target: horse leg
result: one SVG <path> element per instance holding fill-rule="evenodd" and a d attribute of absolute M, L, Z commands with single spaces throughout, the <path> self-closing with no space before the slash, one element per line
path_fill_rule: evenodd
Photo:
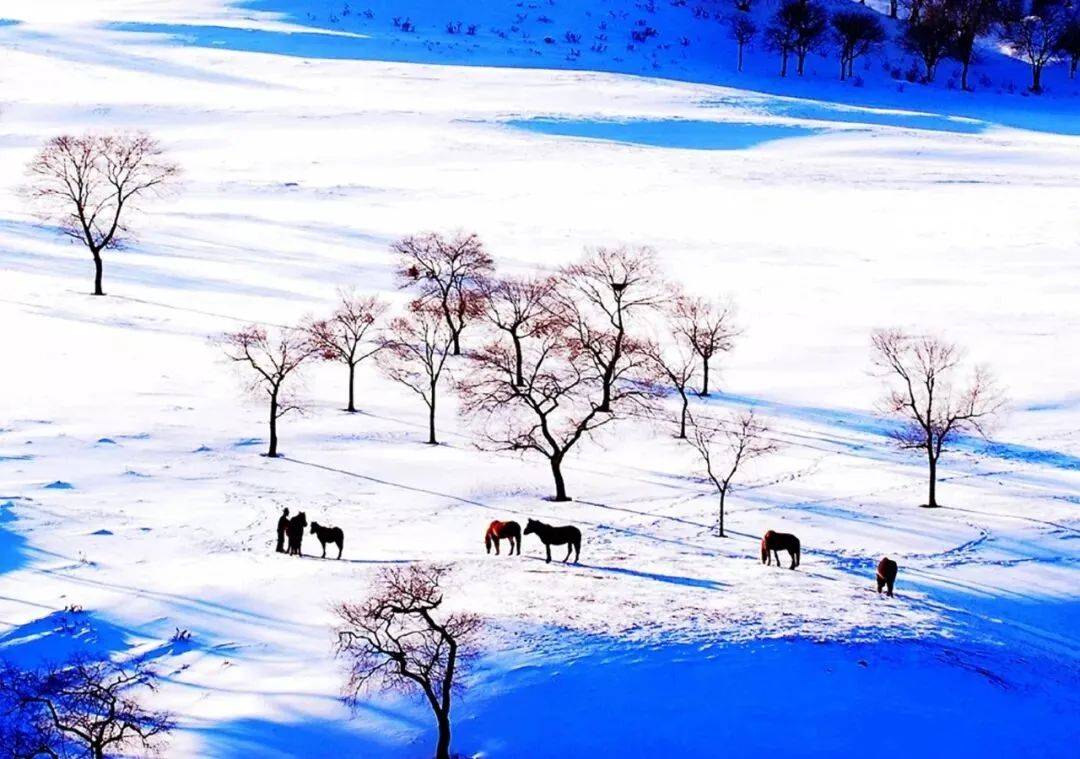
<path fill-rule="evenodd" d="M 320 541 L 322 546 L 322 556 L 321 558 L 325 559 L 326 557 L 326 542 Z"/>
<path fill-rule="evenodd" d="M 574 563 L 577 564 L 580 558 L 580 542 L 574 543 L 575 555 Z"/>
<path fill-rule="evenodd" d="M 566 557 L 564 559 L 563 563 L 567 563 L 573 551 L 573 544 L 568 542 L 568 548 Z"/>
<path fill-rule="evenodd" d="M 894 580 L 890 579 L 887 584 L 887 590 L 889 598 L 894 597 L 893 589 L 894 585 Z"/>
<path fill-rule="evenodd" d="M 496 555 L 500 555 L 500 547 L 501 539 L 497 534 L 494 538 L 494 543 L 495 551 Z"/>
<path fill-rule="evenodd" d="M 551 563 L 551 548 L 549 543 L 545 543 L 546 553 L 546 563 Z"/>
<path fill-rule="evenodd" d="M 797 554 L 794 551 L 790 552 L 791 560 L 790 569 L 793 570 L 796 568 L 797 564 L 796 558 Z"/>

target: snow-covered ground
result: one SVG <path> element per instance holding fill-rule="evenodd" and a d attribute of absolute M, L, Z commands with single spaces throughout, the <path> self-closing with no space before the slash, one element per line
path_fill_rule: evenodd
<path fill-rule="evenodd" d="M 0 40 L 0 653 L 26 661 L 82 647 L 116 656 L 146 655 L 166 677 L 157 699 L 180 719 L 168 756 L 426 756 L 432 733 L 421 705 L 379 696 L 354 715 L 338 699 L 343 674 L 330 654 L 331 603 L 362 596 L 368 579 L 387 562 L 441 560 L 455 567 L 449 602 L 489 618 L 488 652 L 460 704 L 455 749 L 492 757 L 749 755 L 776 746 L 789 755 L 853 755 L 873 746 L 913 755 L 1073 755 L 1080 735 L 1080 517 L 1080 212 L 1080 102 L 1062 90 L 1044 99 L 934 87 L 906 97 L 887 80 L 858 91 L 825 80 L 780 85 L 757 70 L 752 91 L 686 67 L 643 79 L 633 67 L 564 60 L 529 69 L 480 40 L 474 60 L 393 34 L 388 2 L 374 3 L 375 21 L 332 29 L 323 2 L 4 1 Z M 550 504 L 544 462 L 480 452 L 450 400 L 439 413 L 444 445 L 424 446 L 425 408 L 369 368 L 360 374 L 359 415 L 341 413 L 344 377 L 337 367 L 315 366 L 304 378 L 309 414 L 283 420 L 283 459 L 264 459 L 264 409 L 247 401 L 211 337 L 253 320 L 282 325 L 330 309 L 337 286 L 352 285 L 396 300 L 389 243 L 408 232 L 460 227 L 478 231 L 505 272 L 548 269 L 578 257 L 586 246 L 620 241 L 654 245 L 670 277 L 707 296 L 733 295 L 746 333 L 720 370 L 721 394 L 694 407 L 758 408 L 785 447 L 748 473 L 730 501 L 728 540 L 712 536 L 715 502 L 671 430 L 626 424 L 588 444 L 567 465 L 572 504 Z M 138 239 L 106 259 L 106 298 L 89 298 L 89 257 L 34 221 L 17 192 L 26 162 L 44 139 L 61 132 L 149 129 L 185 169 L 181 190 L 140 217 Z M 873 409 L 882 387 L 869 370 L 869 330 L 887 325 L 942 332 L 994 367 L 1012 402 L 991 443 L 967 441 L 944 462 L 939 511 L 922 510 L 923 462 L 893 450 Z M 586 534 L 580 567 L 546 566 L 531 538 L 520 558 L 485 556 L 481 539 L 488 520 L 503 517 L 579 524 Z M 272 553 L 273 525 L 282 505 L 345 528 L 344 560 L 288 559 Z M 798 533 L 805 547 L 800 572 L 760 566 L 758 537 L 769 528 Z M 369 35 L 373 46 L 334 56 L 284 33 L 301 28 Z M 253 44 L 160 33 L 175 25 L 282 35 Z M 873 564 L 886 552 L 901 563 L 896 599 L 874 593 Z M 562 12 L 558 4 L 483 3 L 490 16 Z M 433 37 L 446 21 L 418 0 L 408 4 Z M 193 632 L 191 643 L 169 643 L 176 627 Z"/>

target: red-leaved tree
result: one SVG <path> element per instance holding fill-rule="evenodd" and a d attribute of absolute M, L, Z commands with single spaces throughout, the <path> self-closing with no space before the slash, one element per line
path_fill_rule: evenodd
<path fill-rule="evenodd" d="M 436 409 L 439 385 L 453 344 L 453 336 L 440 310 L 436 306 L 415 304 L 406 314 L 392 320 L 376 360 L 382 371 L 392 380 L 407 387 L 421 397 L 428 409 L 429 425 L 429 444 L 436 445 Z"/>
<path fill-rule="evenodd" d="M 318 357 L 322 360 L 344 364 L 348 370 L 348 412 L 355 412 L 355 375 L 357 366 L 378 352 L 384 344 L 377 336 L 378 324 L 388 309 L 387 304 L 376 296 L 363 296 L 350 289 L 341 289 L 336 309 L 329 318 L 318 320 L 308 319 L 303 326 Z"/>
<path fill-rule="evenodd" d="M 482 291 L 483 314 L 489 324 L 496 329 L 502 331 L 510 341 L 515 353 L 515 385 L 524 386 L 522 341 L 548 328 L 550 320 L 551 295 L 554 282 L 551 278 L 533 278 L 489 280 Z"/>
<path fill-rule="evenodd" d="M 145 198 L 161 191 L 179 174 L 178 165 L 164 158 L 164 151 L 156 140 L 144 133 L 107 135 L 59 136 L 49 140 L 26 168 L 31 180 L 25 191 L 44 222 L 56 224 L 64 234 L 82 243 L 90 252 L 95 268 L 94 295 L 103 296 L 103 251 L 117 246 L 123 234 L 129 231 L 127 220 Z"/>
<path fill-rule="evenodd" d="M 461 411 L 478 427 L 486 448 L 537 454 L 547 459 L 555 483 L 554 501 L 569 501 L 562 465 L 572 449 L 594 431 L 630 414 L 652 414 L 656 392 L 647 353 L 634 338 L 622 336 L 619 361 L 609 376 L 595 359 L 600 350 L 595 346 L 585 347 L 575 326 L 585 317 L 561 312 L 520 342 L 520 354 L 505 333 L 469 355 L 469 363 L 456 384 L 462 398 Z M 553 309 L 575 307 L 573 303 L 556 299 Z M 519 356 L 522 382 L 518 383 Z"/>
<path fill-rule="evenodd" d="M 671 316 L 675 331 L 685 337 L 701 359 L 702 375 L 702 385 L 699 395 L 706 398 L 710 393 L 710 364 L 717 354 L 733 350 L 735 338 L 740 334 L 740 330 L 734 323 L 734 306 L 728 301 L 710 301 L 702 298 L 682 295 L 675 299 L 671 311 Z"/>
<path fill-rule="evenodd" d="M 454 355 L 460 355 L 460 337 L 468 320 L 479 314 L 481 290 L 486 279 L 494 269 L 493 262 L 479 237 L 474 233 L 459 232 L 450 236 L 431 232 L 408 237 L 394 243 L 392 248 L 398 255 L 397 276 L 403 287 L 413 287 L 419 291 L 416 306 L 437 309 L 445 321 L 451 337 Z"/>
<path fill-rule="evenodd" d="M 444 611 L 443 585 L 449 568 L 442 565 L 391 567 L 382 570 L 368 599 L 359 603 L 342 603 L 334 609 L 338 619 L 336 651 L 348 664 L 348 681 L 344 692 L 351 700 L 359 699 L 365 691 L 381 689 L 421 694 L 434 715 L 439 730 L 434 759 L 450 759 L 452 697 L 460 684 L 462 669 L 476 656 L 476 639 L 482 627 L 482 620 L 474 614 Z"/>
<path fill-rule="evenodd" d="M 268 400 L 270 441 L 267 456 L 275 458 L 278 454 L 278 441 L 277 420 L 287 413 L 301 409 L 301 404 L 292 392 L 289 382 L 304 363 L 314 357 L 314 346 L 302 330 L 281 328 L 270 334 L 263 326 L 251 325 L 239 331 L 223 335 L 220 341 L 226 357 L 248 369 L 247 376 L 247 389 L 258 397 L 264 397 Z"/>
<path fill-rule="evenodd" d="M 576 347 L 593 365 L 593 373 L 600 382 L 600 393 L 595 405 L 598 412 L 611 413 L 615 385 L 620 374 L 626 374 L 627 364 L 642 362 L 640 333 L 643 319 L 670 296 L 657 269 L 654 252 L 648 247 L 597 248 L 579 262 L 564 268 L 558 275 L 552 290 L 554 316 L 563 321 L 563 330 Z M 633 343 L 638 352 L 628 349 Z"/>

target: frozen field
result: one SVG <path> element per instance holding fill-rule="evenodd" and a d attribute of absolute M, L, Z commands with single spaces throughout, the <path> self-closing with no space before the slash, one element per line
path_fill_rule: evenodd
<path fill-rule="evenodd" d="M 869 81 L 863 101 L 821 75 L 819 100 L 807 81 L 780 87 L 753 70 L 746 90 L 692 62 L 642 78 L 639 65 L 523 64 L 481 39 L 473 53 L 375 37 L 353 49 L 323 38 L 366 33 L 361 27 L 329 28 L 321 3 L 135 0 L 1 4 L 0 82 L 0 654 L 29 662 L 76 650 L 149 658 L 165 677 L 154 701 L 178 715 L 168 757 L 425 757 L 432 739 L 429 716 L 417 702 L 375 696 L 355 715 L 340 701 L 341 667 L 331 656 L 332 603 L 362 596 L 372 573 L 389 562 L 444 560 L 454 566 L 450 603 L 488 618 L 487 651 L 456 711 L 455 750 L 490 757 L 755 755 L 775 746 L 792 756 L 857 755 L 872 747 L 902 756 L 1074 756 L 1080 735 L 1080 226 L 1080 103 L 1063 79 L 1043 101 L 984 89 L 971 95 L 929 88 L 906 99 L 886 82 Z M 543 461 L 481 451 L 448 393 L 438 416 L 444 444 L 425 446 L 426 408 L 369 366 L 359 374 L 358 415 L 342 413 L 344 372 L 319 364 L 304 375 L 309 414 L 282 420 L 282 459 L 265 459 L 264 409 L 248 400 L 212 337 L 252 321 L 286 325 L 332 308 L 336 287 L 350 284 L 399 302 L 389 243 L 409 233 L 463 227 L 480 233 L 504 273 L 551 269 L 577 258 L 586 246 L 622 242 L 655 246 L 668 276 L 703 296 L 732 295 L 746 333 L 719 366 L 718 393 L 693 407 L 757 408 L 784 448 L 748 472 L 729 500 L 727 540 L 712 535 L 716 495 L 698 480 L 693 451 L 665 429 L 632 423 L 609 429 L 567 461 L 571 503 L 547 502 L 550 475 Z M 89 298 L 90 257 L 33 219 L 17 191 L 32 153 L 55 133 L 131 128 L 151 131 L 185 170 L 180 192 L 144 213 L 129 248 L 106 254 L 106 298 Z M 892 325 L 944 334 L 993 367 L 1011 402 L 991 441 L 966 440 L 943 461 L 939 510 L 924 510 L 925 468 L 921 458 L 894 450 L 874 409 L 882 387 L 870 368 L 870 329 Z M 485 556 L 481 536 L 492 518 L 577 523 L 586 534 L 579 567 L 543 564 L 541 544 L 527 536 L 521 558 Z M 273 525 L 283 505 L 346 530 L 342 562 L 274 555 Z M 804 561 L 797 573 L 760 565 L 756 545 L 768 528 L 797 533 Z M 901 564 L 896 598 L 874 593 L 874 564 L 885 553 Z M 415 18 L 442 25 L 433 2 L 413 1 Z M 391 2 L 370 2 L 384 32 Z M 989 62 L 994 77 L 1010 77 L 1010 61 Z M 170 643 L 175 628 L 191 630 L 191 642 Z"/>

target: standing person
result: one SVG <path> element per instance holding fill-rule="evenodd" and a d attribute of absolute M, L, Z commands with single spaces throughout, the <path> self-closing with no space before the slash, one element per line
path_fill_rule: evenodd
<path fill-rule="evenodd" d="M 276 552 L 281 553 L 285 552 L 284 545 L 285 534 L 289 524 L 289 508 L 284 508 L 283 512 L 277 523 L 277 535 Z"/>

